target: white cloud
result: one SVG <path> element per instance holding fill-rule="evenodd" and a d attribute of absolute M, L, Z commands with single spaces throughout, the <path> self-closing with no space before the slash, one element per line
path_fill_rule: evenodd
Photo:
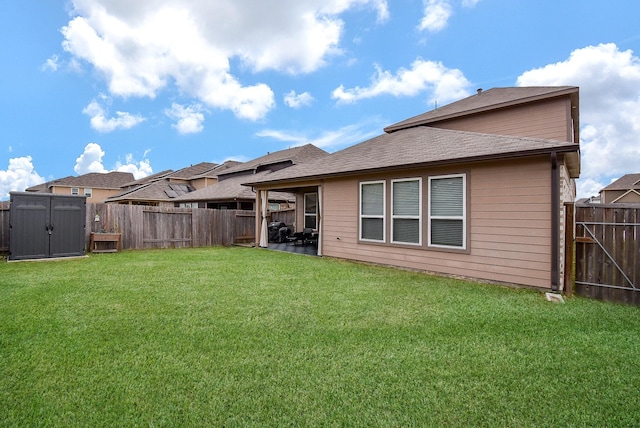
<path fill-rule="evenodd" d="M 133 115 L 127 112 L 116 111 L 116 117 L 107 117 L 107 111 L 100 105 L 98 101 L 94 99 L 82 110 L 84 114 L 90 117 L 90 123 L 92 128 L 102 133 L 108 133 L 118 129 L 129 129 L 137 125 L 145 120 L 141 115 Z"/>
<path fill-rule="evenodd" d="M 640 59 L 630 50 L 620 51 L 615 44 L 601 44 L 574 50 L 566 60 L 522 73 L 516 83 L 521 86 L 550 85 L 571 85 L 580 87 L 581 155 L 582 170 L 581 177 L 578 181 L 578 198 L 591 196 L 614 179 L 626 174 L 639 172 L 640 157 Z"/>
<path fill-rule="evenodd" d="M 312 72 L 323 66 L 329 57 L 340 53 L 339 45 L 344 23 L 340 18 L 341 14 L 354 7 L 367 7 L 376 10 L 378 22 L 388 19 L 387 0 L 283 0 L 277 3 L 248 0 L 188 0 L 181 2 L 166 0 L 135 2 L 117 0 L 73 0 L 74 16 L 61 31 L 64 38 L 63 49 L 75 59 L 79 59 L 93 66 L 105 79 L 112 95 L 146 97 L 153 98 L 168 85 L 175 85 L 180 92 L 212 107 L 231 110 L 237 117 L 252 120 L 262 119 L 275 105 L 273 91 L 264 83 L 244 84 L 232 73 L 230 59 L 240 59 L 244 70 L 256 71 L 271 70 L 295 74 Z"/>
<path fill-rule="evenodd" d="M 453 12 L 449 0 L 425 0 L 424 15 L 420 22 L 418 29 L 422 31 L 424 30 L 432 32 L 436 32 L 445 28 L 451 15 Z"/>
<path fill-rule="evenodd" d="M 452 0 L 423 0 L 424 6 L 424 11 L 423 16 L 418 26 L 418 30 L 422 31 L 437 32 L 443 30 L 447 25 L 449 20 L 454 13 L 454 9 Z M 466 8 L 472 8 L 481 0 L 462 0 L 461 5 Z"/>
<path fill-rule="evenodd" d="M 84 151 L 76 160 L 76 164 L 74 167 L 74 171 L 79 175 L 95 172 L 100 173 L 104 173 L 109 172 L 103 167 L 102 160 L 105 154 L 100 145 L 96 143 L 90 143 L 85 146 Z"/>
<path fill-rule="evenodd" d="M 9 192 L 14 191 L 23 191 L 27 188 L 45 182 L 45 178 L 41 177 L 36 171 L 32 162 L 32 156 L 25 156 L 23 157 L 13 158 L 9 159 L 9 164 L 7 170 L 0 170 L 0 199 L 4 199 L 9 197 Z"/>
<path fill-rule="evenodd" d="M 103 164 L 103 158 L 105 153 L 100 145 L 96 143 L 90 143 L 85 146 L 83 153 L 76 159 L 75 172 L 79 175 L 95 172 L 100 173 L 105 173 L 110 172 Z M 148 150 L 143 155 L 144 159 L 141 161 L 136 161 L 131 154 L 126 154 L 124 163 L 118 159 L 112 171 L 131 172 L 137 180 L 153 173 L 150 163 L 150 161 L 146 158 L 149 152 Z"/>
<path fill-rule="evenodd" d="M 326 130 L 321 132 L 316 136 L 308 136 L 298 132 L 266 129 L 257 133 L 256 136 L 274 139 L 286 143 L 290 146 L 299 146 L 307 144 L 311 144 L 324 149 L 331 149 L 335 150 L 344 148 L 354 144 L 362 142 L 380 134 L 380 130 L 384 125 L 380 119 L 377 118 L 372 120 L 368 120 L 355 124 L 342 127 L 336 130 Z"/>
<path fill-rule="evenodd" d="M 57 71 L 59 67 L 59 62 L 58 64 L 59 59 L 57 55 L 52 55 L 51 57 L 47 59 L 43 65 L 40 68 L 44 71 L 50 70 L 48 71 Z"/>
<path fill-rule="evenodd" d="M 143 178 L 153 174 L 153 171 L 149 160 L 145 158 L 141 161 L 137 161 L 134 159 L 132 154 L 127 154 L 125 158 L 125 164 L 120 161 L 116 162 L 115 170 L 121 172 L 129 172 L 133 174 L 135 179 Z M 146 152 L 145 155 L 146 158 Z"/>
<path fill-rule="evenodd" d="M 299 108 L 311 105 L 314 99 L 309 92 L 305 92 L 298 94 L 293 90 L 284 96 L 284 101 L 286 105 L 292 108 Z"/>
<path fill-rule="evenodd" d="M 178 122 L 172 125 L 180 134 L 188 134 L 201 132 L 203 129 L 204 115 L 202 112 L 202 106 L 198 104 L 191 105 L 186 107 L 177 103 L 173 103 L 170 109 L 165 109 L 165 115 Z"/>
<path fill-rule="evenodd" d="M 430 104 L 435 101 L 443 104 L 446 102 L 462 98 L 469 94 L 470 83 L 459 69 L 447 69 L 441 62 L 427 61 L 418 59 L 412 64 L 410 69 L 401 68 L 395 75 L 376 66 L 376 73 L 371 79 L 371 84 L 367 87 L 357 87 L 350 89 L 345 89 L 342 85 L 333 91 L 332 97 L 340 102 L 349 103 L 386 94 L 398 97 L 403 96 L 414 96 L 426 91 L 431 91 L 431 95 L 428 100 Z"/>

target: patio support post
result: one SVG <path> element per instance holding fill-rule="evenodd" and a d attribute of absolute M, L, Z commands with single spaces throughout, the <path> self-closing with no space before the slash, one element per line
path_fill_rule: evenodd
<path fill-rule="evenodd" d="M 322 257 L 322 242 L 323 238 L 322 227 L 322 215 L 323 203 L 322 196 L 323 194 L 322 189 L 322 185 L 319 185 L 317 192 L 317 217 L 318 215 L 317 222 L 318 222 L 317 227 L 318 234 L 317 247 L 317 255 Z"/>
<path fill-rule="evenodd" d="M 261 202 L 260 206 L 261 210 L 261 218 L 260 237 L 259 246 L 264 248 L 268 247 L 268 241 L 267 218 L 267 210 L 268 190 L 260 190 Z"/>

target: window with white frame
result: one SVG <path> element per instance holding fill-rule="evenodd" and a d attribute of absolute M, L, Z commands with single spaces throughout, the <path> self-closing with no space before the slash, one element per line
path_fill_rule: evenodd
<path fill-rule="evenodd" d="M 391 200 L 391 219 L 392 223 L 391 227 L 392 243 L 403 243 L 420 245 L 422 241 L 422 187 L 420 178 L 410 178 L 412 179 L 391 180 Z"/>
<path fill-rule="evenodd" d="M 385 181 L 375 181 L 373 182 L 364 182 L 360 183 L 360 239 L 367 241 L 385 242 L 385 206 L 386 202 L 385 191 Z"/>
<path fill-rule="evenodd" d="M 429 246 L 462 249 L 466 249 L 466 174 L 461 174 L 429 177 Z"/>
<path fill-rule="evenodd" d="M 84 196 L 88 197 L 92 197 L 92 188 L 85 188 L 84 191 Z"/>
<path fill-rule="evenodd" d="M 71 190 L 71 195 L 79 195 L 79 188 L 72 187 Z"/>
<path fill-rule="evenodd" d="M 304 228 L 317 229 L 317 193 L 305 193 L 304 196 Z"/>

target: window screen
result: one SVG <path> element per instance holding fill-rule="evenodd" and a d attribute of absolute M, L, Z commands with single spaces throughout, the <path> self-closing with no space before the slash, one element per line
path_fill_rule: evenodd
<path fill-rule="evenodd" d="M 409 180 L 397 180 L 392 182 L 392 242 L 419 244 L 421 243 L 421 179 L 411 179 Z"/>
<path fill-rule="evenodd" d="M 360 239 L 364 240 L 381 241 L 385 240 L 384 234 L 385 222 L 385 182 L 367 182 L 361 183 L 360 208 Z"/>
<path fill-rule="evenodd" d="M 434 177 L 430 178 L 429 209 L 429 220 L 430 226 L 429 245 L 461 248 L 465 248 L 466 244 L 466 233 L 465 229 L 466 217 L 465 215 L 466 205 L 465 175 L 454 175 L 456 176 Z"/>

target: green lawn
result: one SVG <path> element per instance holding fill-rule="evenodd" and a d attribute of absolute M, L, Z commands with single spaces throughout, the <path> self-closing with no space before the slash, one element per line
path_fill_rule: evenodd
<path fill-rule="evenodd" d="M 640 311 L 636 308 L 571 297 L 565 305 L 547 302 L 541 292 L 474 283 L 340 261 L 247 248 L 209 248 L 176 250 L 132 251 L 64 261 L 0 263 L 0 426 L 241 426 L 359 426 L 364 427 L 459 426 L 640 426 Z"/>

